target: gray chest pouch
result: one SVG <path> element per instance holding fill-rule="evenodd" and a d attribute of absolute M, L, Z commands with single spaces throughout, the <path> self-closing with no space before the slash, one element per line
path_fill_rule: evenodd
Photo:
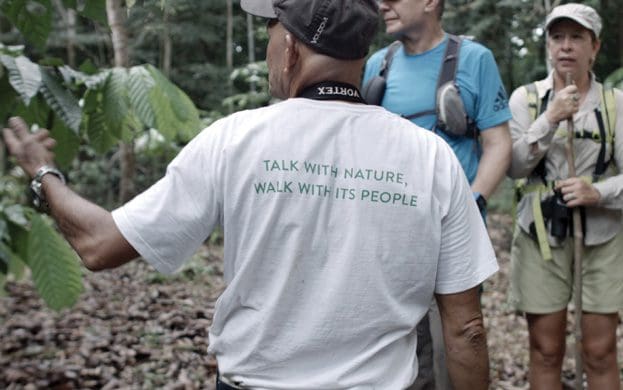
<path fill-rule="evenodd" d="M 445 83 L 438 88 L 436 97 L 437 103 L 437 116 L 438 120 L 437 125 L 438 129 L 452 136 L 466 136 L 469 128 L 469 120 L 462 100 L 458 89 L 453 80 Z"/>

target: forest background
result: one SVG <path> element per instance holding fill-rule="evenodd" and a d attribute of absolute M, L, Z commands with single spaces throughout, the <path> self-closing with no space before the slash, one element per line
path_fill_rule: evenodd
<path fill-rule="evenodd" d="M 168 162 L 199 131 L 214 121 L 235 111 L 269 104 L 265 58 L 267 35 L 264 23 L 243 13 L 236 0 L 0 0 L 0 121 L 4 124 L 10 116 L 21 115 L 35 127 L 47 127 L 59 142 L 56 152 L 57 162 L 67 176 L 73 188 L 86 197 L 110 209 L 127 200 L 162 176 Z M 52 309 L 66 313 L 83 302 L 93 283 L 49 219 L 31 208 L 26 178 L 7 156 L 4 145 L 0 144 L 0 293 L 22 291 L 23 283 L 32 283 L 31 289 Z M 447 0 L 443 23 L 445 31 L 472 36 L 493 51 L 508 93 L 523 84 L 544 77 L 547 73 L 543 26 L 548 9 L 567 1 L 531 0 Z M 603 19 L 602 46 L 594 69 L 597 76 L 613 86 L 623 83 L 623 9 L 617 0 L 583 1 L 596 8 Z M 512 182 L 506 181 L 491 202 L 491 211 L 504 222 L 511 212 Z M 391 42 L 381 27 L 370 53 Z M 14 313 L 0 310 L 0 323 L 6 324 L 19 317 Z M 218 230 L 208 241 L 208 247 L 218 247 L 222 237 Z M 508 232 L 496 233 L 505 240 L 500 247 L 505 248 L 509 240 Z M 14 384 L 0 374 L 0 385 Z M 19 282 L 30 275 L 32 282 Z M 148 280 L 161 280 L 152 274 Z"/>

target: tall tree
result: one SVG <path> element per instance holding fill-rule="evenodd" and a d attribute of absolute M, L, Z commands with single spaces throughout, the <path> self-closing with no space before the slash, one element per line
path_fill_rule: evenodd
<path fill-rule="evenodd" d="M 106 8 L 108 20 L 112 35 L 112 41 L 114 52 L 114 66 L 126 69 L 129 65 L 128 40 L 127 31 L 125 27 L 125 14 L 122 0 L 106 0 Z M 135 161 L 133 142 L 120 142 L 120 163 L 121 171 L 119 189 L 119 202 L 125 202 L 134 195 L 135 187 L 134 185 Z"/>

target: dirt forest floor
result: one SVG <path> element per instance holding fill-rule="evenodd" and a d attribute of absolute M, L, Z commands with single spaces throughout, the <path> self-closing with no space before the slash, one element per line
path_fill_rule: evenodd
<path fill-rule="evenodd" d="M 222 247 L 213 245 L 204 248 L 183 271 L 172 277 L 166 278 L 158 274 L 143 262 L 134 262 L 116 270 L 96 274 L 85 272 L 85 291 L 75 308 L 56 313 L 46 308 L 33 290 L 29 281 L 7 284 L 7 296 L 0 298 L 0 389 L 213 389 L 216 363 L 207 353 L 207 330 L 211 322 L 215 301 L 224 287 L 222 279 Z M 494 214 L 489 216 L 489 229 L 502 270 L 486 283 L 482 300 L 487 325 L 491 367 L 492 389 L 527 389 L 527 333 L 525 320 L 511 311 L 507 303 L 511 218 L 505 215 Z M 573 379 L 573 338 L 570 325 L 568 333 L 568 351 L 564 366 L 564 376 L 571 384 Z M 623 363 L 623 325 L 619 325 L 619 361 Z"/>

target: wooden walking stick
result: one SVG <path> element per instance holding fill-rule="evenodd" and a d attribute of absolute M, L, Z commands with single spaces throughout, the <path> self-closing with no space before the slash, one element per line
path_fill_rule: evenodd
<path fill-rule="evenodd" d="M 574 207 L 572 211 L 574 250 L 573 254 L 574 274 L 575 306 L 575 327 L 574 331 L 575 339 L 575 386 L 576 390 L 583 390 L 583 370 L 582 347 L 582 330 L 581 326 L 582 316 L 582 264 L 583 242 L 583 236 L 581 216 L 579 207 Z M 567 119 L 567 141 L 565 146 L 568 171 L 568 178 L 576 177 L 575 160 L 573 143 L 574 139 L 574 128 L 573 115 Z M 569 86 L 572 82 L 570 73 L 566 74 L 566 85 Z"/>

